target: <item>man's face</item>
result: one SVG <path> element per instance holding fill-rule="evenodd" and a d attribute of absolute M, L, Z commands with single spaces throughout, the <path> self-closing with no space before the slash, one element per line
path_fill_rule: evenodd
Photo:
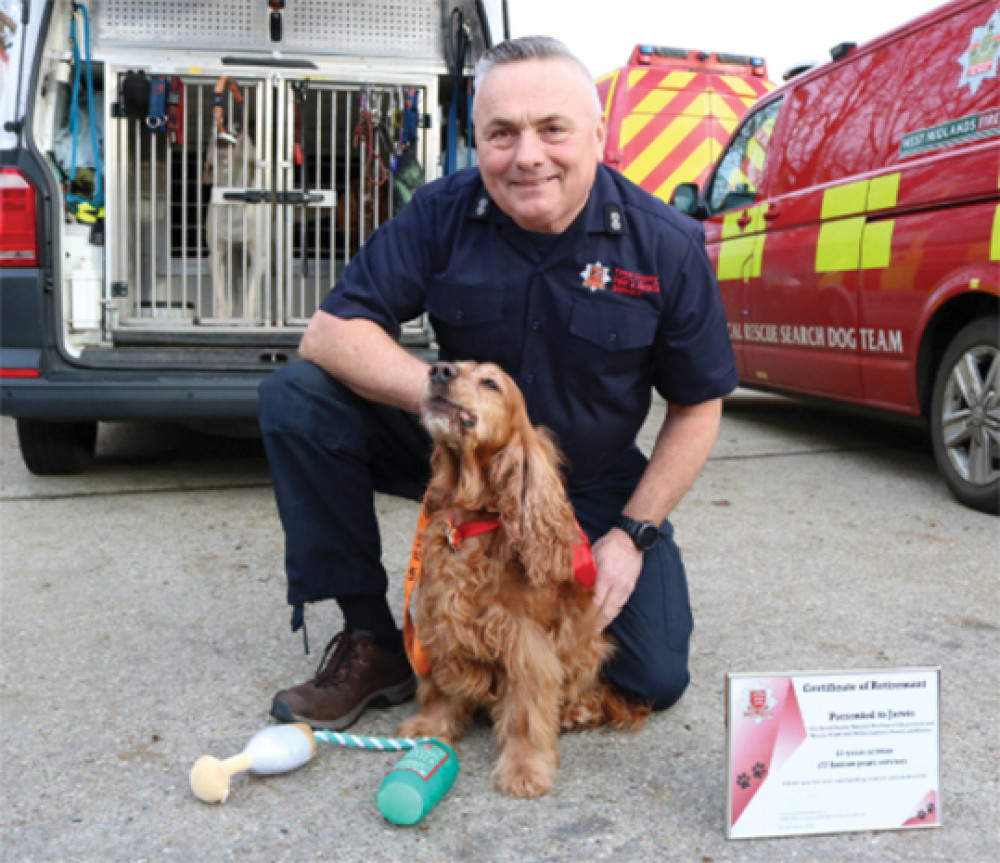
<path fill-rule="evenodd" d="M 586 204 L 604 148 L 604 120 L 596 111 L 593 85 L 584 70 L 569 60 L 556 58 L 516 62 L 494 67 L 484 78 L 474 106 L 479 168 L 485 185 L 495 203 L 523 229 L 541 233 L 561 233 L 569 226 Z"/>

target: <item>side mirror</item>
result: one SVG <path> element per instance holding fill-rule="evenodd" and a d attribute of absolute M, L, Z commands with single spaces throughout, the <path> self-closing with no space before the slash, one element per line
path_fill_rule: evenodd
<path fill-rule="evenodd" d="M 674 190 L 670 199 L 670 204 L 683 213 L 694 218 L 704 218 L 704 212 L 699 203 L 699 189 L 695 183 L 681 183 Z"/>

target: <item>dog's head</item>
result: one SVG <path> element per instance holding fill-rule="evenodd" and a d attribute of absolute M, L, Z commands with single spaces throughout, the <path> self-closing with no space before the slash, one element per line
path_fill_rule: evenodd
<path fill-rule="evenodd" d="M 561 456 L 549 431 L 531 425 L 523 396 L 515 382 L 495 364 L 468 362 L 438 362 L 431 367 L 422 402 L 421 419 L 435 443 L 429 499 L 431 505 L 498 511 L 511 538 L 516 541 L 528 533 L 543 534 L 556 523 L 573 525 L 571 508 L 566 497 L 560 470 Z"/>
<path fill-rule="evenodd" d="M 527 424 L 527 414 L 523 397 L 515 382 L 497 366 L 491 363 L 462 362 L 458 363 L 438 362 L 431 366 L 421 405 L 421 420 L 436 443 L 456 453 L 468 453 L 483 462 L 507 444 L 515 430 Z"/>

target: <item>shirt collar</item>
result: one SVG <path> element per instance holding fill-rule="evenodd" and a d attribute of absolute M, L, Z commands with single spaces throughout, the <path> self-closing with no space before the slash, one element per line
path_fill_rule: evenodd
<path fill-rule="evenodd" d="M 599 163 L 590 195 L 581 213 L 565 233 L 572 231 L 576 225 L 582 225 L 587 233 L 603 233 L 613 236 L 625 233 L 624 209 L 619 191 L 610 174 L 611 169 Z M 466 217 L 475 221 L 508 223 L 512 225 L 517 225 L 492 200 L 481 180 L 471 200 Z"/>

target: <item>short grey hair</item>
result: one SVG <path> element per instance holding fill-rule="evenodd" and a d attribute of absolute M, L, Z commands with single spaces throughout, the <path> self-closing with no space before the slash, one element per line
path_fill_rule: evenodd
<path fill-rule="evenodd" d="M 580 59 L 561 41 L 553 37 L 545 36 L 529 36 L 504 41 L 487 50 L 478 61 L 474 70 L 474 94 L 478 94 L 485 76 L 495 67 L 524 61 L 558 59 L 567 60 L 576 65 L 588 80 L 594 81 L 589 71 Z M 600 117 L 604 113 L 595 85 L 593 89 L 593 99 L 596 117 Z"/>

